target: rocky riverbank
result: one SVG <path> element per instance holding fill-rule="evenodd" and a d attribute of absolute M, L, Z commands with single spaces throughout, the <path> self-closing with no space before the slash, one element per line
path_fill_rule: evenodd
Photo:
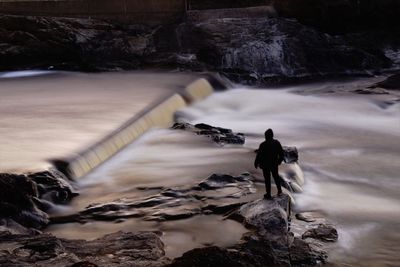
<path fill-rule="evenodd" d="M 292 5 L 282 3 L 276 6 L 278 13 L 268 11 L 265 16 L 229 17 L 230 11 L 225 13 L 228 17 L 222 18 L 212 12 L 194 19 L 189 16 L 179 24 L 161 26 L 154 28 L 141 25 L 122 25 L 111 22 L 95 20 L 38 17 L 0 16 L 0 71 L 35 68 L 86 71 L 103 71 L 127 69 L 163 68 L 200 71 L 207 70 L 217 71 L 236 81 L 251 84 L 262 84 L 274 82 L 284 82 L 330 76 L 347 75 L 368 75 L 398 68 L 400 55 L 400 41 L 397 28 L 377 25 L 362 24 L 353 29 L 342 27 L 338 24 L 334 29 L 331 24 L 318 28 L 320 15 L 313 13 L 312 19 L 305 20 L 304 13 L 293 12 Z M 333 9 L 326 7 L 330 16 L 334 16 Z M 360 17 L 361 22 L 366 14 Z"/>
<path fill-rule="evenodd" d="M 220 264 L 238 266 L 310 266 L 326 262 L 329 243 L 336 241 L 338 237 L 336 229 L 319 214 L 311 213 L 293 214 L 291 206 L 293 203 L 292 192 L 300 190 L 304 182 L 298 172 L 298 156 L 296 148 L 285 148 L 286 169 L 290 169 L 291 175 L 284 175 L 286 194 L 271 200 L 255 199 L 251 197 L 255 192 L 258 179 L 249 173 L 236 176 L 224 174 L 214 174 L 197 183 L 170 188 L 138 188 L 138 190 L 148 190 L 157 193 L 145 198 L 129 198 L 117 199 L 111 202 L 94 204 L 77 213 L 68 216 L 54 217 L 47 214 L 55 204 L 67 203 L 74 197 L 78 195 L 73 184 L 60 173 L 53 171 L 24 175 L 0 174 L 0 180 L 2 192 L 0 202 L 1 215 L 0 242 L 0 264 L 8 266 L 114 266 L 206 266 Z M 188 251 L 180 257 L 172 259 L 165 256 L 165 246 L 162 240 L 162 232 L 147 231 L 141 232 L 118 232 L 106 235 L 91 241 L 63 239 L 40 231 L 50 224 L 58 224 L 74 222 L 83 223 L 102 221 L 117 223 L 134 218 L 140 218 L 146 221 L 176 221 L 201 215 L 203 216 L 214 215 L 241 223 L 248 230 L 236 244 L 228 247 L 221 247 L 210 245 Z M 208 138 L 220 146 L 229 145 L 242 145 L 245 141 L 245 136 L 228 129 L 202 124 L 192 125 L 185 123 L 174 124 L 174 129 L 189 131 L 201 138 Z"/>

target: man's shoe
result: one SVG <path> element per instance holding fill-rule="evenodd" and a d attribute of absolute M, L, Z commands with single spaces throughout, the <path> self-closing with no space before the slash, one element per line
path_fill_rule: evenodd
<path fill-rule="evenodd" d="M 272 198 L 272 196 L 268 194 L 264 194 L 264 199 L 266 199 L 271 200 Z"/>

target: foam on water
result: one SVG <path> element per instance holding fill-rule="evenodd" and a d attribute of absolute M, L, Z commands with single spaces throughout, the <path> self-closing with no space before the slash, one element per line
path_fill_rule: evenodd
<path fill-rule="evenodd" d="M 227 173 L 235 175 L 248 171 L 261 178 L 261 173 L 253 168 L 254 151 L 262 140 L 264 131 L 268 128 L 274 128 L 276 137 L 286 146 L 297 146 L 306 182 L 303 193 L 296 196 L 297 210 L 322 210 L 339 228 L 339 242 L 331 252 L 333 261 L 340 265 L 349 264 L 355 266 L 354 261 L 370 261 L 377 266 L 397 263 L 400 259 L 395 249 L 399 247 L 400 238 L 390 233 L 399 232 L 400 210 L 399 183 L 400 164 L 400 103 L 381 109 L 374 97 L 349 94 L 302 95 L 292 91 L 310 90 L 321 85 L 309 85 L 301 87 L 293 87 L 280 90 L 260 90 L 241 88 L 215 94 L 204 101 L 182 110 L 178 114 L 179 119 L 229 128 L 246 135 L 246 144 L 242 147 L 233 146 L 219 147 L 204 137 L 194 136 L 188 132 L 159 129 L 148 133 L 108 162 L 80 181 L 84 193 L 73 202 L 77 210 L 91 203 L 108 201 L 126 196 L 137 196 L 152 192 L 137 192 L 136 187 L 171 187 L 198 182 L 213 173 Z M 184 249 L 187 229 L 183 226 L 179 231 L 175 229 L 166 230 L 171 242 L 183 242 Z M 98 228 L 93 235 L 117 229 L 97 223 Z M 126 222 L 126 228 L 141 229 L 139 221 L 133 223 Z M 200 227 L 195 233 L 200 234 L 208 229 Z M 358 82 L 353 82 L 343 86 L 355 86 Z M 345 250 L 350 250 L 349 254 L 341 253 Z M 231 231 L 238 231 L 232 226 Z M 65 225 L 62 231 L 67 231 Z"/>
<path fill-rule="evenodd" d="M 323 210 L 339 227 L 340 241 L 332 253 L 335 263 L 353 265 L 355 259 L 363 260 L 367 258 L 377 266 L 396 262 L 400 258 L 393 250 L 394 243 L 387 240 L 388 233 L 400 231 L 400 198 L 398 194 L 400 187 L 399 175 L 400 169 L 400 103 L 394 104 L 385 109 L 380 107 L 376 98 L 349 94 L 345 95 L 335 94 L 321 96 L 295 94 L 291 92 L 300 88 L 288 88 L 284 90 L 256 90 L 239 88 L 235 90 L 214 95 L 207 100 L 187 109 L 181 114 L 194 122 L 203 122 L 229 128 L 245 133 L 249 138 L 246 146 L 255 148 L 262 139 L 262 135 L 266 128 L 273 128 L 277 138 L 285 145 L 298 146 L 300 155 L 300 161 L 305 171 L 306 183 L 303 194 L 297 194 L 297 210 Z M 357 250 L 361 253 L 338 256 L 343 249 Z M 365 245 L 365 238 L 358 238 L 364 235 L 369 237 L 369 245 Z M 378 249 L 386 252 L 377 253 Z M 400 243 L 400 238 L 395 243 Z"/>

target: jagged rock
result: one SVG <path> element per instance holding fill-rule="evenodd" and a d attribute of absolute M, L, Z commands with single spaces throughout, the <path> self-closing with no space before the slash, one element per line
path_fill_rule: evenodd
<path fill-rule="evenodd" d="M 260 84 L 282 80 L 291 80 L 300 78 L 333 74 L 364 73 L 368 70 L 378 70 L 391 66 L 392 62 L 380 51 L 367 50 L 362 46 L 344 38 L 320 32 L 313 28 L 302 25 L 298 21 L 282 18 L 224 18 L 222 19 L 212 19 L 198 23 L 187 22 L 178 26 L 177 31 L 181 46 L 179 53 L 195 54 L 197 61 L 203 64 L 205 68 L 221 72 L 236 81 L 252 84 L 256 83 Z"/>
<path fill-rule="evenodd" d="M 141 63 L 141 58 L 145 54 L 152 39 L 152 31 L 144 27 L 124 26 L 103 21 L 90 19 L 58 18 L 0 15 L 0 22 L 0 62 L 0 70 L 4 70 L 24 68 L 47 68 L 81 70 L 90 71 L 109 69 L 128 68 L 128 69 L 137 68 Z"/>
<path fill-rule="evenodd" d="M 288 220 L 289 216 L 287 212 L 289 212 L 290 208 L 290 199 L 288 195 L 283 195 L 272 198 L 274 200 L 269 200 L 263 199 L 254 201 L 244 205 L 238 210 L 236 214 L 232 215 L 232 218 L 239 219 L 237 218 L 242 218 L 244 225 L 249 228 L 257 228 L 257 233 L 264 237 L 272 238 L 274 236 L 282 236 L 287 234 L 288 230 Z"/>
<path fill-rule="evenodd" d="M 14 233 L 19 233 L 36 232 L 32 229 L 43 229 L 49 222 L 48 216 L 45 212 L 55 203 L 65 203 L 72 199 L 76 195 L 71 186 L 59 173 L 49 172 L 36 173 L 27 175 L 5 174 L 0 174 L 0 218 L 3 222 L 2 227 L 4 230 L 8 230 Z M 52 197 L 47 197 L 51 195 Z"/>
<path fill-rule="evenodd" d="M 37 186 L 40 199 L 48 201 L 52 203 L 63 204 L 67 203 L 72 200 L 72 198 L 79 195 L 76 191 L 67 180 L 65 176 L 59 172 L 54 170 L 49 171 L 45 171 L 37 173 L 29 174 L 28 176 L 31 180 L 35 182 Z"/>
<path fill-rule="evenodd" d="M 136 233 L 124 232 L 116 232 L 91 241 L 59 239 L 49 234 L 42 234 L 34 236 L 3 234 L 0 235 L 0 239 L 2 246 L 0 253 L 0 262 L 2 266 L 32 266 L 32 264 L 45 267 L 60 266 L 161 266 L 167 264 L 168 260 L 163 258 L 165 254 L 164 249 L 164 245 L 160 238 L 160 233 L 150 232 L 140 232 Z"/>
<path fill-rule="evenodd" d="M 303 239 L 310 238 L 316 239 L 319 240 L 326 242 L 336 242 L 338 239 L 338 233 L 336 229 L 331 225 L 327 224 L 318 224 L 317 226 L 313 228 L 306 231 L 302 236 Z"/>
<path fill-rule="evenodd" d="M 312 266 L 316 265 L 320 263 L 325 263 L 327 259 L 327 253 L 324 251 L 315 249 L 309 244 L 303 240 L 298 238 L 294 238 L 294 240 L 290 246 L 291 263 L 293 267 L 303 267 Z"/>
<path fill-rule="evenodd" d="M 255 192 L 254 179 L 250 174 L 246 173 L 239 176 L 234 176 L 218 174 L 214 174 L 194 186 L 189 185 L 178 188 L 164 188 L 158 193 L 149 197 L 139 199 L 135 198 L 126 198 L 107 203 L 91 205 L 82 211 L 78 213 L 65 216 L 51 218 L 51 223 L 84 222 L 92 220 L 109 221 L 118 221 L 122 219 L 142 217 L 145 220 L 154 221 L 177 220 L 192 217 L 201 214 L 207 214 L 214 213 L 219 214 L 223 211 L 228 212 L 243 204 L 239 198 Z"/>
<path fill-rule="evenodd" d="M 200 135 L 208 136 L 214 142 L 222 145 L 227 144 L 236 144 L 243 145 L 245 142 L 245 138 L 244 134 L 240 133 L 235 133 L 230 129 L 223 128 L 219 127 L 215 127 L 204 123 L 194 125 L 187 123 L 175 123 L 172 127 L 172 129 L 177 129 L 189 131 L 193 132 Z"/>
<path fill-rule="evenodd" d="M 284 155 L 284 159 L 285 163 L 293 163 L 297 162 L 299 158 L 298 153 L 298 151 L 296 147 L 293 147 L 283 146 Z"/>
<path fill-rule="evenodd" d="M 34 203 L 33 198 L 38 197 L 38 192 L 36 183 L 34 182 L 28 177 L 24 175 L 0 174 L 0 217 L 4 218 L 8 218 L 13 220 L 24 227 L 42 229 L 48 222 L 48 215 L 37 208 Z"/>

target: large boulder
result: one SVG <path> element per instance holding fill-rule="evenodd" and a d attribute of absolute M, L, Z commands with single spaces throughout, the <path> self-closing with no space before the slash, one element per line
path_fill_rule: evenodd
<path fill-rule="evenodd" d="M 71 185 L 62 174 L 54 170 L 24 175 L 0 173 L 0 213 L 1 227 L 0 229 L 10 231 L 13 233 L 25 233 L 35 231 L 31 229 L 43 229 L 49 222 L 49 217 L 46 212 L 56 204 L 64 204 L 70 201 L 77 194 Z"/>

